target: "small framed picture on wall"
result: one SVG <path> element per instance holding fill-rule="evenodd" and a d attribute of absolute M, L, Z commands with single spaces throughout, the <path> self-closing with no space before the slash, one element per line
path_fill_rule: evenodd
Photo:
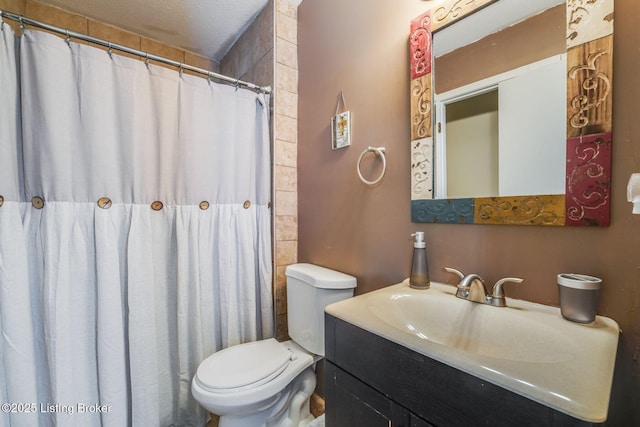
<path fill-rule="evenodd" d="M 331 122 L 332 142 L 332 150 L 348 147 L 351 142 L 351 114 L 349 110 L 332 116 Z"/>

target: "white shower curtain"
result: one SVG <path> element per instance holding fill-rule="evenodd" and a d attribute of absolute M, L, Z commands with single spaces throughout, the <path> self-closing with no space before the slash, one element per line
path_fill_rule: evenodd
<path fill-rule="evenodd" d="M 117 55 L 83 44 L 69 42 L 44 32 L 25 30 L 17 47 L 11 27 L 1 23 L 0 68 L 0 382 L 0 426 L 201 426 L 207 417 L 190 395 L 190 382 L 201 359 L 226 346 L 271 336 L 273 327 L 271 281 L 270 168 L 267 97 Z"/>

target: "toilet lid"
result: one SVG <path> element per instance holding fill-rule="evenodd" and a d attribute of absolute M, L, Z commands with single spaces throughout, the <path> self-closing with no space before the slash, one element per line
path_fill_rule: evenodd
<path fill-rule="evenodd" d="M 292 352 L 273 338 L 264 340 L 242 344 L 230 347 L 215 353 L 203 361 L 198 368 L 196 376 L 198 381 L 202 386 L 215 391 L 221 392 L 225 390 L 236 389 L 251 385 L 255 386 L 269 381 L 278 375 L 284 370 L 291 359 Z"/>

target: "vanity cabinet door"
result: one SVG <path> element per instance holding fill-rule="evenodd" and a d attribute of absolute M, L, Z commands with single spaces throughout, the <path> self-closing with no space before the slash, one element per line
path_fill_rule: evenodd
<path fill-rule="evenodd" d="M 429 427 L 430 425 L 384 395 L 334 365 L 330 361 L 325 361 L 325 377 L 327 381 L 325 388 L 326 412 L 325 418 L 327 427 Z"/>
<path fill-rule="evenodd" d="M 413 427 L 436 427 L 431 424 L 427 422 L 413 414 L 411 414 L 411 421 L 410 426 Z"/>

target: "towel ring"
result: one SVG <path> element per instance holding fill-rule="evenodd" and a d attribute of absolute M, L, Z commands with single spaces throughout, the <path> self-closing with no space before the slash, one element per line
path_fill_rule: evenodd
<path fill-rule="evenodd" d="M 357 173 L 360 180 L 364 183 L 368 185 L 375 185 L 383 178 L 386 171 L 386 166 L 385 147 L 372 147 L 370 146 L 362 152 L 359 157 L 357 164 Z M 382 162 L 382 171 L 380 175 L 376 180 L 370 181 L 364 178 L 361 172 L 360 167 L 361 162 L 363 158 L 368 152 L 373 152 L 376 156 L 381 158 Z"/>

